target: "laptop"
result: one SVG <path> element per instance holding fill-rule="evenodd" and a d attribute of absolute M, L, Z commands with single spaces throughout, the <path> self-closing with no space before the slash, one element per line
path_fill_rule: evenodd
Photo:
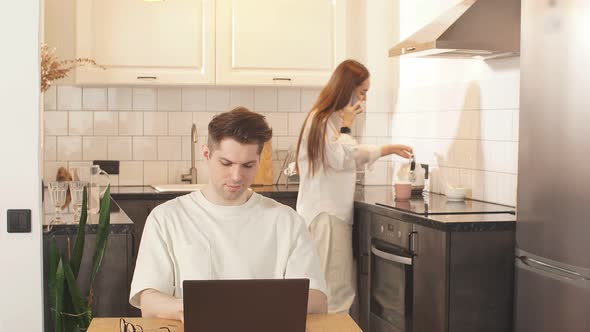
<path fill-rule="evenodd" d="M 187 280 L 183 281 L 184 332 L 305 332 L 306 324 L 309 283 L 309 279 L 250 279 L 248 280 Z"/>

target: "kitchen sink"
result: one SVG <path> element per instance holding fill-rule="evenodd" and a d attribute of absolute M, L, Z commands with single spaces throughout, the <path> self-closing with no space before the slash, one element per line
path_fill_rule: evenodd
<path fill-rule="evenodd" d="M 190 192 L 202 189 L 207 185 L 205 184 L 164 184 L 160 185 L 151 185 L 156 191 L 161 192 Z"/>

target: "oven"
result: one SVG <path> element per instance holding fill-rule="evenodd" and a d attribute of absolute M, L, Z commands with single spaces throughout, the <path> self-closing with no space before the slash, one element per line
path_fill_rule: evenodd
<path fill-rule="evenodd" d="M 372 239 L 371 244 L 370 302 L 370 332 L 412 332 L 412 305 L 413 255 L 412 255 L 416 234 L 413 229 L 413 224 L 405 223 L 391 218 L 374 215 L 371 230 Z"/>

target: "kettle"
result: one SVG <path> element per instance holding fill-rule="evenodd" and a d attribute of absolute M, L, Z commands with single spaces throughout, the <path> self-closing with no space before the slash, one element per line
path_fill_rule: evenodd
<path fill-rule="evenodd" d="M 417 163 L 413 153 L 407 163 L 396 163 L 394 169 L 394 183 L 411 183 L 412 187 L 412 192 L 421 192 L 425 189 L 428 178 L 428 164 L 423 164 Z"/>

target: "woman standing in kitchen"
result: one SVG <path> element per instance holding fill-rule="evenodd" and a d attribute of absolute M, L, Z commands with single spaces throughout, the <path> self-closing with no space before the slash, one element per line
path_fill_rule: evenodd
<path fill-rule="evenodd" d="M 365 66 L 355 60 L 346 60 L 335 69 L 329 81 L 322 89 L 312 109 L 307 115 L 299 136 L 297 154 L 297 166 L 300 178 L 297 206 L 297 212 L 302 215 L 312 236 L 327 281 L 328 313 L 348 313 L 355 296 L 355 282 L 352 249 L 353 204 L 357 169 L 370 165 L 380 157 L 395 154 L 408 159 L 413 151 L 410 147 L 402 145 L 391 145 L 375 146 L 358 144 L 351 135 L 351 128 L 357 115 L 363 112 L 362 103 L 370 86 L 369 73 Z"/>

